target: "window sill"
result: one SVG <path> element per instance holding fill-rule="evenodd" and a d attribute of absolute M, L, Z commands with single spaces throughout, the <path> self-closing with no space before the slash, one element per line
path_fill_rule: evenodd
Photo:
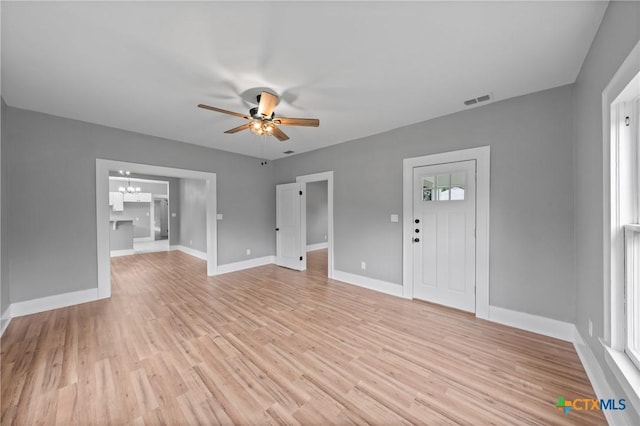
<path fill-rule="evenodd" d="M 636 411 L 640 412 L 640 372 L 623 351 L 614 350 L 603 342 L 603 346 L 605 349 L 605 360 L 629 399 L 629 401 Z"/>

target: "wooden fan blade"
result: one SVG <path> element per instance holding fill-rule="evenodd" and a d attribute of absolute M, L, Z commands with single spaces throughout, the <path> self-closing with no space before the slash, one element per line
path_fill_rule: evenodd
<path fill-rule="evenodd" d="M 224 132 L 225 133 L 231 134 L 236 133 L 243 130 L 248 129 L 251 127 L 252 123 L 247 123 L 242 125 L 231 129 Z"/>
<path fill-rule="evenodd" d="M 312 127 L 319 127 L 319 119 L 292 118 L 281 117 L 277 117 L 273 121 L 275 124 L 282 125 L 305 126 Z"/>
<path fill-rule="evenodd" d="M 247 115 L 219 108 L 203 104 L 199 104 L 198 107 L 201 108 L 213 111 L 222 113 L 239 117 L 249 120 L 252 118 Z"/>
<path fill-rule="evenodd" d="M 289 139 L 289 137 L 277 127 L 274 127 L 274 130 L 272 131 L 272 135 L 278 139 L 280 141 L 285 141 Z"/>
<path fill-rule="evenodd" d="M 258 114 L 264 117 L 268 117 L 270 118 L 276 105 L 278 101 L 278 97 L 271 93 L 263 91 L 260 95 L 260 100 L 258 108 Z"/>

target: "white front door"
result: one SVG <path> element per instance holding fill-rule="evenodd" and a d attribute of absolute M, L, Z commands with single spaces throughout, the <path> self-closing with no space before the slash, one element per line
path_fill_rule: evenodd
<path fill-rule="evenodd" d="M 302 232 L 302 203 L 304 200 L 302 193 L 304 183 L 297 182 L 295 183 L 276 185 L 276 264 L 282 266 L 298 270 L 304 270 L 306 266 Z"/>
<path fill-rule="evenodd" d="M 419 167 L 413 168 L 413 293 L 416 298 L 475 313 L 475 251 L 476 167 L 475 160 L 466 161 Z"/>

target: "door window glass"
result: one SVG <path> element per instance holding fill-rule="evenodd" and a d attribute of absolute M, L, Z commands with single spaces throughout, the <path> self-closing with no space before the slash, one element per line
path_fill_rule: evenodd
<path fill-rule="evenodd" d="M 422 201 L 448 201 L 465 200 L 466 172 L 456 172 L 449 174 L 443 174 L 435 176 L 427 176 L 422 179 Z"/>

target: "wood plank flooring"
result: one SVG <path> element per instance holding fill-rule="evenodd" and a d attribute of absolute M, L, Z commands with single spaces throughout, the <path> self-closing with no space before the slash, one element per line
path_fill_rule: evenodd
<path fill-rule="evenodd" d="M 93 425 L 112 424 L 152 425 L 159 424 L 315 424 L 499 424 L 503 425 L 606 424 L 601 411 L 571 411 L 566 414 L 554 406 L 558 398 L 596 398 L 571 344 L 481 320 L 469 314 L 423 302 L 405 300 L 326 279 L 326 251 L 310 252 L 308 271 L 301 273 L 270 265 L 208 278 L 204 261 L 176 251 L 120 257 L 112 259 L 112 299 L 105 300 L 14 319 L 1 339 L 1 424 Z"/>

